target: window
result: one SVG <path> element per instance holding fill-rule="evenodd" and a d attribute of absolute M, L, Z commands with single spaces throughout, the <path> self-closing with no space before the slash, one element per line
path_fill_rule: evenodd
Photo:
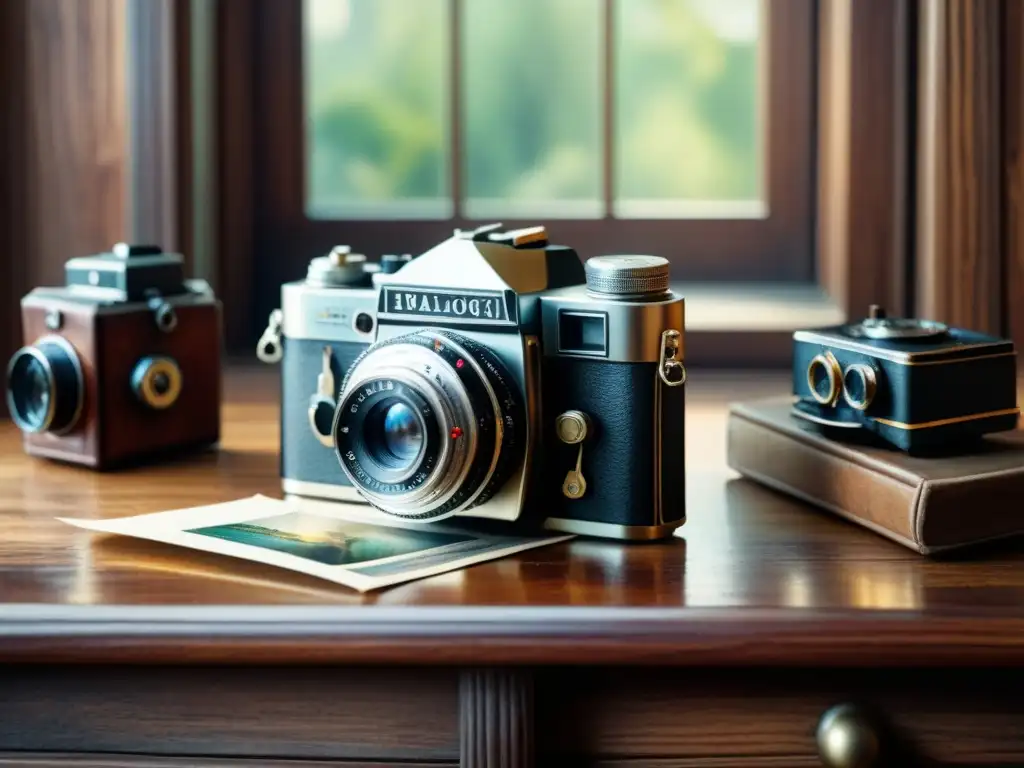
<path fill-rule="evenodd" d="M 452 230 L 498 220 L 509 226 L 545 223 L 555 240 L 573 246 L 583 257 L 604 253 L 647 252 L 669 257 L 675 279 L 812 281 L 814 0 L 317 0 L 289 3 L 261 2 L 255 61 L 257 144 L 255 177 L 265 188 L 257 224 L 257 269 L 262 286 L 300 277 L 308 259 L 341 242 L 370 254 L 423 251 Z"/>
<path fill-rule="evenodd" d="M 633 0 L 608 3 L 593 0 L 465 0 L 460 3 L 435 0 L 305 0 L 307 214 L 323 218 L 452 218 L 457 212 L 469 218 L 531 217 L 660 219 L 667 218 L 763 218 L 760 65 L 762 0 Z"/>

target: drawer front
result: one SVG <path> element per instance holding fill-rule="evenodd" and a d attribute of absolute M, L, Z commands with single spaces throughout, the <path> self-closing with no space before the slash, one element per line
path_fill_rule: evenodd
<path fill-rule="evenodd" d="M 371 668 L 345 669 L 238 667 L 231 668 L 51 667 L 0 667 L 0 754 L 13 752 L 112 753 L 135 755 L 315 759 L 408 762 L 458 762 L 458 671 L 452 670 Z"/>
<path fill-rule="evenodd" d="M 691 766 L 816 766 L 833 764 L 820 751 L 818 730 L 821 725 L 826 749 L 828 726 L 845 728 L 862 742 L 876 739 L 884 760 L 902 765 L 1024 765 L 1024 675 L 1016 671 L 837 671 L 807 669 L 746 671 L 620 669 L 604 673 L 591 670 L 561 670 L 537 677 L 537 739 L 543 766 L 613 766 L 629 764 L 630 768 L 687 768 Z M 822 722 L 826 713 L 841 704 L 856 704 L 837 720 Z"/>
<path fill-rule="evenodd" d="M 150 756 L 112 756 L 64 754 L 52 755 L 5 755 L 0 752 L 0 768 L 438 768 L 455 767 L 457 763 L 435 763 L 327 761 L 293 761 L 186 758 L 166 758 Z"/>

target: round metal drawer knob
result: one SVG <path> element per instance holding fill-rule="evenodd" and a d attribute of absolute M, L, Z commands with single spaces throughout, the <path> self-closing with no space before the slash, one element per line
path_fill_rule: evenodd
<path fill-rule="evenodd" d="M 853 705 L 845 704 L 830 708 L 822 717 L 819 723 L 816 736 L 819 756 L 823 764 L 829 768 L 870 768 L 876 765 L 879 757 L 880 747 L 878 734 L 865 714 Z"/>

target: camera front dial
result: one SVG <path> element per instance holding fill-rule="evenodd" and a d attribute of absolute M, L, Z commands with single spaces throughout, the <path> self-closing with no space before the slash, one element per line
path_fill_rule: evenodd
<path fill-rule="evenodd" d="M 73 346 L 60 336 L 46 336 L 31 345 L 23 347 L 12 356 L 7 371 L 7 405 L 13 421 L 24 432 L 62 434 L 71 430 L 77 422 L 82 410 L 84 397 L 84 377 L 80 360 Z"/>
<path fill-rule="evenodd" d="M 462 336 L 445 330 L 427 329 L 378 343 L 367 350 L 355 361 L 346 378 L 332 428 L 336 452 L 345 475 L 374 507 L 400 518 L 423 521 L 438 520 L 485 502 L 499 489 L 523 460 L 525 412 L 522 398 L 508 372 L 491 351 Z"/>
<path fill-rule="evenodd" d="M 139 401 L 144 405 L 154 410 L 163 410 L 172 406 L 177 400 L 181 392 L 183 379 L 181 371 L 175 360 L 165 356 L 148 356 L 141 359 L 134 367 L 131 378 L 132 389 Z"/>

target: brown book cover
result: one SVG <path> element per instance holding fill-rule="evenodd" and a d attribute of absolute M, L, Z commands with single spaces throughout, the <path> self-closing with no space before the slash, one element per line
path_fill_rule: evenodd
<path fill-rule="evenodd" d="M 991 435 L 969 453 L 952 457 L 930 458 L 913 457 L 889 448 L 836 442 L 821 435 L 813 425 L 790 415 L 792 398 L 778 398 L 734 404 L 730 407 L 727 442 L 728 465 L 741 475 L 835 513 L 926 555 L 1000 538 L 1024 532 L 1024 430 Z"/>

